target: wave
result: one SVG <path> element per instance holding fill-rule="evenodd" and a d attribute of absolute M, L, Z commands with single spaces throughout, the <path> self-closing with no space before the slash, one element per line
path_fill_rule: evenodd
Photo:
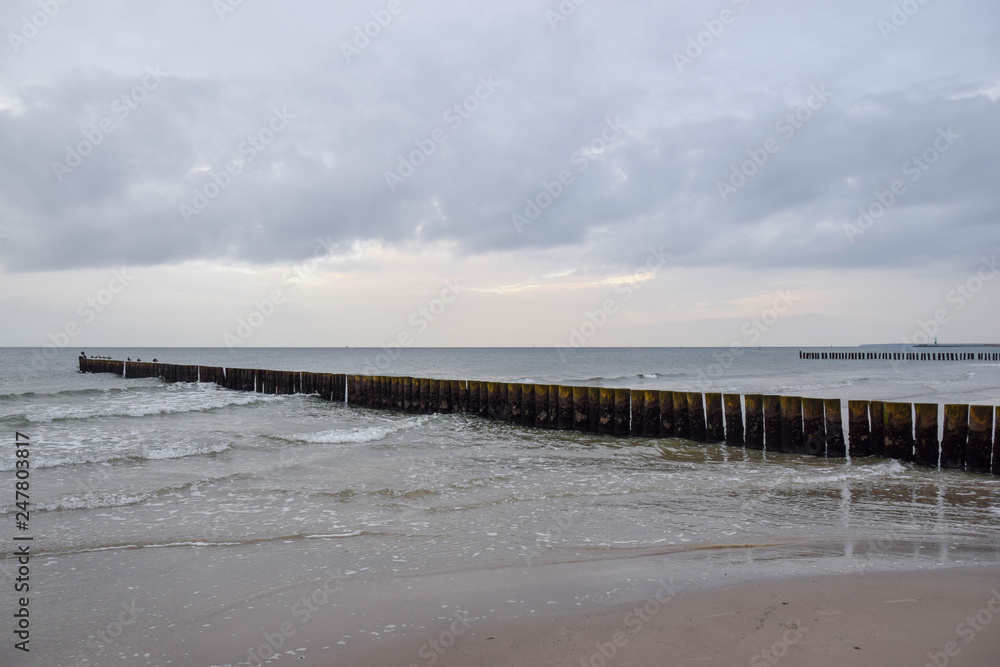
<path fill-rule="evenodd" d="M 895 460 L 888 460 L 887 462 L 868 465 L 845 465 L 835 468 L 835 472 L 813 474 L 787 473 L 781 477 L 782 481 L 795 485 L 801 485 L 810 486 L 834 482 L 859 481 L 870 481 L 884 478 L 897 477 L 910 471 L 906 466 Z"/>
<path fill-rule="evenodd" d="M 64 450 L 61 456 L 48 457 L 38 454 L 32 455 L 32 467 L 37 469 L 93 463 L 104 463 L 116 461 L 168 460 L 203 455 L 218 454 L 231 448 L 231 443 L 219 442 L 206 445 L 179 444 L 159 449 L 153 449 L 143 445 L 135 445 L 121 449 L 97 451 Z M 11 460 L 9 464 L 0 464 L 0 472 L 10 471 L 16 467 Z"/>
<path fill-rule="evenodd" d="M 270 395 L 248 392 L 235 392 L 220 388 L 213 384 L 175 384 L 164 387 L 160 385 L 161 391 L 137 391 L 132 388 L 112 391 L 109 397 L 93 400 L 81 405 L 63 404 L 49 406 L 33 405 L 24 411 L 0 417 L 0 421 L 22 420 L 33 423 L 46 423 L 65 420 L 81 420 L 103 417 L 138 417 L 195 412 L 284 400 L 290 397 L 283 395 Z M 102 394 L 109 394 L 107 390 L 97 390 Z"/>
<path fill-rule="evenodd" d="M 201 548 L 243 546 L 249 545 L 256 546 L 266 543 L 278 543 L 294 541 L 341 539 L 373 535 L 393 535 L 395 534 L 361 529 L 359 530 L 349 530 L 345 533 L 317 534 L 309 534 L 293 533 L 261 537 L 255 536 L 224 541 L 184 540 L 161 542 L 129 542 L 79 547 L 67 546 L 33 552 L 32 556 L 41 557 L 74 555 L 108 551 L 129 551 L 143 549 L 182 548 Z M 344 575 L 352 575 L 355 571 L 347 571 Z"/>
<path fill-rule="evenodd" d="M 135 387 L 122 387 L 118 388 L 97 388 L 69 389 L 50 392 L 43 392 L 29 391 L 25 392 L 0 394 L 0 401 L 13 401 L 25 399 L 43 399 L 55 397 L 78 396 L 94 396 L 121 393 L 129 391 Z M 148 383 L 152 386 L 157 386 L 163 383 L 155 381 Z M 139 379 L 129 381 L 137 383 Z"/>
<path fill-rule="evenodd" d="M 156 497 L 190 490 L 207 482 L 216 483 L 235 478 L 248 477 L 246 473 L 236 473 L 217 479 L 203 479 L 137 492 L 130 492 L 121 490 L 101 491 L 87 488 L 88 480 L 80 479 L 77 487 L 82 493 L 44 501 L 33 501 L 32 508 L 36 511 L 53 511 L 124 507 L 139 504 Z M 101 471 L 99 482 L 114 477 L 114 473 L 107 471 Z M 0 508 L 0 514 L 6 514 L 14 511 L 14 505 L 5 505 Z"/>
<path fill-rule="evenodd" d="M 131 494 L 123 492 L 94 492 L 83 495 L 67 497 L 49 501 L 35 501 L 32 508 L 36 511 L 51 511 L 108 508 L 125 507 L 142 503 L 154 497 L 154 493 L 143 493 Z M 6 514 L 13 511 L 13 506 L 5 506 L 0 509 L 0 514 Z"/>
<path fill-rule="evenodd" d="M 689 378 L 695 376 L 691 373 L 683 372 L 664 372 L 657 371 L 653 372 L 643 372 L 632 375 L 609 377 L 597 376 L 584 379 L 580 382 L 617 382 L 633 380 L 664 379 L 675 379 Z"/>
<path fill-rule="evenodd" d="M 393 433 L 422 426 L 430 420 L 430 416 L 418 416 L 380 425 L 347 429 L 335 429 L 319 432 L 272 436 L 290 442 L 301 442 L 313 444 L 331 444 L 364 443 L 380 440 Z"/>

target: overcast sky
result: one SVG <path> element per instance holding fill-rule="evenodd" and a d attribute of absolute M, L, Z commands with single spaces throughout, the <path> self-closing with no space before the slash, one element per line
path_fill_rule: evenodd
<path fill-rule="evenodd" d="M 746 0 L 683 3 L 624 0 L 266 2 L 262 0 L 78 1 L 7 1 L 0 8 L 0 312 L 0 345 L 378 346 L 402 339 L 406 345 L 844 345 L 912 340 L 923 324 L 946 342 L 997 342 L 1000 236 L 1000 6 L 993 0 L 787 2 Z"/>

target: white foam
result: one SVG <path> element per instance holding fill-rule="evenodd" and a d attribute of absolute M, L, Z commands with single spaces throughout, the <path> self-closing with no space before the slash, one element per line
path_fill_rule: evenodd
<path fill-rule="evenodd" d="M 79 496 L 71 496 L 52 501 L 34 502 L 34 509 L 48 511 L 124 507 L 141 503 L 151 498 L 152 494 L 104 493 L 94 492 Z M 0 515 L 12 511 L 12 507 L 4 507 L 0 509 Z"/>
<path fill-rule="evenodd" d="M 47 454 L 35 455 L 32 459 L 32 468 L 48 468 L 89 463 L 104 463 L 117 460 L 130 459 L 167 460 L 193 456 L 222 453 L 232 446 L 226 442 L 217 442 L 205 445 L 186 443 L 172 443 L 159 449 L 152 446 L 137 444 L 122 446 L 105 447 L 99 449 L 80 445 Z M 0 463 L 0 471 L 9 471 L 14 469 L 15 463 L 13 459 Z"/>
<path fill-rule="evenodd" d="M 419 416 L 379 425 L 347 429 L 334 429 L 326 431 L 311 433 L 301 433 L 288 436 L 277 436 L 285 440 L 321 444 L 365 443 L 380 440 L 393 433 L 422 426 L 429 420 L 429 416 Z"/>
<path fill-rule="evenodd" d="M 135 417 L 201 411 L 280 400 L 288 397 L 225 390 L 213 384 L 179 384 L 135 390 L 129 390 L 111 393 L 70 404 L 52 405 L 32 405 L 20 416 L 32 423 L 46 423 L 59 420 L 122 416 Z"/>

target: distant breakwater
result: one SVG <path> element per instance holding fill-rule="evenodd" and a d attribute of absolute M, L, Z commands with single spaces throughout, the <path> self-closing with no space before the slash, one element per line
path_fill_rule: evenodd
<path fill-rule="evenodd" d="M 1000 352 L 994 352 L 928 351 L 907 352 L 895 351 L 807 351 L 799 350 L 799 359 L 812 360 L 858 360 L 919 361 L 1000 361 Z"/>
<path fill-rule="evenodd" d="M 374 376 L 181 365 L 79 357 L 80 372 L 111 373 L 128 378 L 160 377 L 168 382 L 211 382 L 228 389 L 269 394 L 308 394 L 352 406 L 423 414 L 460 412 L 532 427 L 651 438 L 673 437 L 758 450 L 834 458 L 880 456 L 928 466 L 1000 475 L 1000 406 L 918 404 L 855 400 L 848 401 L 848 423 L 845 435 L 841 400 L 754 394 L 729 394 L 561 385 L 531 384 L 389 376 Z M 939 437 L 939 422 L 943 413 L 943 437 Z"/>

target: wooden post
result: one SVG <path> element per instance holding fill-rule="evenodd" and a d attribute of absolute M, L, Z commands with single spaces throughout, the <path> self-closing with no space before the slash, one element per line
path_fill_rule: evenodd
<path fill-rule="evenodd" d="M 526 384 L 522 386 L 522 424 L 526 426 L 535 426 L 537 419 L 537 407 L 535 390 L 536 386 L 532 384 Z"/>
<path fill-rule="evenodd" d="M 630 421 L 630 435 L 638 437 L 644 435 L 643 430 L 644 430 L 646 414 L 645 405 L 645 392 L 642 390 L 630 390 L 630 397 L 631 412 Z"/>
<path fill-rule="evenodd" d="M 705 393 L 705 405 L 707 426 L 706 433 L 706 441 L 712 443 L 721 443 L 725 442 L 725 433 L 722 400 L 722 393 Z"/>
<path fill-rule="evenodd" d="M 439 412 L 441 407 L 441 383 L 440 379 L 430 377 L 429 382 L 427 413 L 431 414 Z"/>
<path fill-rule="evenodd" d="M 913 428 L 912 405 L 908 403 L 886 402 L 884 406 L 884 418 L 885 456 L 902 461 L 913 461 Z"/>
<path fill-rule="evenodd" d="M 866 457 L 873 455 L 869 417 L 869 401 L 850 400 L 848 404 L 849 420 L 849 448 L 851 459 Z"/>
<path fill-rule="evenodd" d="M 431 401 L 431 382 L 429 378 L 419 378 L 419 391 L 417 407 L 420 414 L 427 414 L 433 411 Z M 415 395 L 417 390 L 416 384 L 414 389 Z"/>
<path fill-rule="evenodd" d="M 737 447 L 743 447 L 745 443 L 743 409 L 740 394 L 725 394 L 723 397 L 724 404 L 725 424 L 725 440 L 727 445 Z"/>
<path fill-rule="evenodd" d="M 690 432 L 690 439 L 697 442 L 707 442 L 707 429 L 703 395 L 699 392 L 688 392 L 686 395 L 687 401 L 689 426 Z"/>
<path fill-rule="evenodd" d="M 403 410 L 407 412 L 414 412 L 416 411 L 414 403 L 414 379 L 411 377 L 403 377 L 402 382 Z"/>
<path fill-rule="evenodd" d="M 885 456 L 884 408 L 884 403 L 880 401 L 873 401 L 869 403 L 870 417 L 871 439 L 871 447 L 872 451 L 875 456 Z"/>
<path fill-rule="evenodd" d="M 938 411 L 938 404 L 917 404 L 914 406 L 915 412 L 915 446 L 914 461 L 920 464 L 937 467 L 939 462 Z"/>
<path fill-rule="evenodd" d="M 336 374 L 332 376 L 334 384 L 331 399 L 332 401 L 341 402 L 346 402 L 347 386 L 348 376 L 345 374 Z"/>
<path fill-rule="evenodd" d="M 390 406 L 396 410 L 402 410 L 403 403 L 401 378 L 397 376 L 389 377 L 390 395 Z"/>
<path fill-rule="evenodd" d="M 574 425 L 574 398 L 573 387 L 560 385 L 558 388 L 558 402 L 559 406 L 558 419 L 558 428 L 561 430 L 572 430 Z"/>
<path fill-rule="evenodd" d="M 781 420 L 781 452 L 786 453 L 804 453 L 803 429 L 802 424 L 802 402 L 800 397 L 780 396 Z"/>
<path fill-rule="evenodd" d="M 573 394 L 573 429 L 586 432 L 590 430 L 590 425 L 589 418 L 590 414 L 589 393 L 589 388 L 582 386 L 575 386 L 572 388 Z"/>
<path fill-rule="evenodd" d="M 559 429 L 560 408 L 559 399 L 559 385 L 548 385 L 549 424 L 547 428 L 554 429 Z"/>
<path fill-rule="evenodd" d="M 515 383 L 509 383 L 507 386 L 507 396 L 509 408 L 505 411 L 509 414 L 509 420 L 513 423 L 518 424 L 522 424 L 523 398 L 523 385 Z"/>
<path fill-rule="evenodd" d="M 825 410 L 823 400 L 814 398 L 802 398 L 803 427 L 803 453 L 815 456 L 825 456 L 826 439 L 825 422 Z"/>
<path fill-rule="evenodd" d="M 774 395 L 763 395 L 763 402 L 765 446 L 767 452 L 782 452 L 782 424 L 781 397 Z"/>
<path fill-rule="evenodd" d="M 663 390 L 659 392 L 660 398 L 659 402 L 660 408 L 660 421 L 658 435 L 663 438 L 675 437 L 675 427 L 676 423 L 674 409 L 674 392 Z"/>
<path fill-rule="evenodd" d="M 453 399 L 452 390 L 453 382 L 450 380 L 440 380 L 440 402 L 439 411 L 443 414 L 448 414 L 453 412 Z"/>
<path fill-rule="evenodd" d="M 469 381 L 459 380 L 453 382 L 453 396 L 457 394 L 458 400 L 457 410 L 463 414 L 469 412 Z"/>
<path fill-rule="evenodd" d="M 482 415 L 481 386 L 481 382 L 477 380 L 469 381 L 469 389 L 468 410 L 471 414 L 478 415 Z"/>
<path fill-rule="evenodd" d="M 826 431 L 826 456 L 832 458 L 845 458 L 847 454 L 843 425 L 841 399 L 825 399 L 824 404 Z"/>
<path fill-rule="evenodd" d="M 614 388 L 600 387 L 600 400 L 599 405 L 600 409 L 598 425 L 598 432 L 609 434 L 614 432 L 614 415 L 615 393 Z"/>
<path fill-rule="evenodd" d="M 486 382 L 488 401 L 487 416 L 491 419 L 499 419 L 501 415 L 502 411 L 500 403 L 500 392 L 499 383 L 495 382 Z"/>
<path fill-rule="evenodd" d="M 967 471 L 990 473 L 993 440 L 993 416 L 994 408 L 990 406 L 970 406 L 969 431 L 965 458 Z"/>
<path fill-rule="evenodd" d="M 687 394 L 683 392 L 672 392 L 673 415 L 674 421 L 674 437 L 686 439 L 691 439 L 691 432 L 688 405 Z"/>
<path fill-rule="evenodd" d="M 535 426 L 541 428 L 552 428 L 552 408 L 550 398 L 550 389 L 549 385 L 534 384 L 535 392 Z"/>
<path fill-rule="evenodd" d="M 649 437 L 657 437 L 659 434 L 659 427 L 661 419 L 660 402 L 660 398 L 661 392 L 657 390 L 644 390 L 645 417 L 642 429 L 642 435 Z"/>
<path fill-rule="evenodd" d="M 941 445 L 941 467 L 945 469 L 960 469 L 964 468 L 968 437 L 969 405 L 945 405 L 944 433 Z"/>
<path fill-rule="evenodd" d="M 614 393 L 613 426 L 613 433 L 617 435 L 628 435 L 630 430 L 630 390 L 626 388 L 615 388 Z"/>
<path fill-rule="evenodd" d="M 757 394 L 749 394 L 745 396 L 746 422 L 746 432 L 745 445 L 747 449 L 760 450 L 764 450 L 764 396 Z"/>
<path fill-rule="evenodd" d="M 499 401 L 499 407 L 497 419 L 504 421 L 511 421 L 511 413 L 508 392 L 509 394 L 509 385 L 502 382 L 498 383 Z"/>
<path fill-rule="evenodd" d="M 587 387 L 588 401 L 588 431 L 593 433 L 600 432 L 601 414 L 601 391 L 599 387 Z"/>

